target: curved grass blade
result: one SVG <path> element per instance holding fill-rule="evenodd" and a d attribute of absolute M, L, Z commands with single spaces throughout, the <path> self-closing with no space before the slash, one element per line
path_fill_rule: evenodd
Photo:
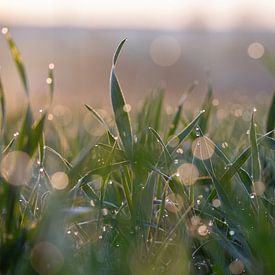
<path fill-rule="evenodd" d="M 11 54 L 16 66 L 20 76 L 22 82 L 24 87 L 25 92 L 29 100 L 29 91 L 27 77 L 21 54 L 16 45 L 9 31 L 5 35 L 6 39 L 8 43 Z"/>
<path fill-rule="evenodd" d="M 181 98 L 178 105 L 176 114 L 174 116 L 171 125 L 170 125 L 168 133 L 166 137 L 166 140 L 168 140 L 168 138 L 174 135 L 177 129 L 180 119 L 182 111 L 183 105 L 186 100 L 190 94 L 195 88 L 198 85 L 197 82 L 195 82 L 191 84 L 184 93 Z"/>
<path fill-rule="evenodd" d="M 270 132 L 270 131 L 274 130 L 275 126 L 275 93 L 274 91 L 273 95 L 270 108 L 269 109 L 269 110 L 267 118 L 266 128 L 266 132 Z M 271 132 L 270 137 L 272 137 L 272 133 Z"/>
<path fill-rule="evenodd" d="M 126 103 L 115 72 L 115 66 L 120 52 L 122 47 L 126 40 L 125 38 L 119 45 L 116 51 L 113 59 L 113 63 L 111 71 L 110 82 L 110 88 L 112 105 L 115 117 L 116 124 L 119 134 L 122 143 L 126 153 L 128 156 L 132 156 L 133 145 L 132 130 L 129 115 L 127 111 L 126 113 L 123 109 Z"/>
<path fill-rule="evenodd" d="M 3 132 L 5 126 L 6 120 L 6 109 L 5 98 L 4 89 L 2 84 L 1 77 L 0 78 L 0 97 L 1 113 L 2 117 L 1 118 L 1 131 Z"/>
<path fill-rule="evenodd" d="M 150 130 L 157 140 L 161 145 L 165 154 L 169 161 L 172 161 L 172 157 L 169 152 L 166 146 L 158 133 L 151 127 L 147 128 Z"/>
<path fill-rule="evenodd" d="M 252 113 L 250 128 L 250 138 L 251 148 L 252 164 L 252 168 L 253 180 L 256 181 L 260 180 L 261 176 L 261 170 L 259 154 L 258 146 L 256 138 L 256 130 L 254 122 L 254 116 L 255 112 Z"/>
<path fill-rule="evenodd" d="M 24 119 L 21 127 L 17 141 L 17 146 L 16 144 L 17 150 L 25 150 L 28 144 L 29 137 L 31 136 L 32 130 L 31 125 L 32 127 L 33 120 L 32 113 L 31 109 L 30 104 L 28 104 Z"/>
<path fill-rule="evenodd" d="M 113 134 L 111 132 L 107 124 L 99 113 L 93 108 L 86 104 L 84 104 L 87 109 L 92 113 L 99 122 L 105 129 L 108 135 L 109 141 L 110 139 L 110 144 L 114 144 L 115 142 L 115 138 Z"/>
<path fill-rule="evenodd" d="M 52 148 L 48 146 L 45 146 L 45 149 L 49 151 L 58 157 L 65 165 L 68 169 L 69 171 L 72 167 L 72 164 L 62 156 L 62 155 Z"/>
<path fill-rule="evenodd" d="M 45 121 L 46 115 L 47 117 L 47 112 L 45 112 L 42 116 L 37 122 L 32 129 L 31 134 L 29 138 L 29 142 L 27 148 L 24 150 L 27 151 L 32 156 L 37 149 L 38 149 L 38 145 L 41 139 L 44 127 Z"/>
<path fill-rule="evenodd" d="M 202 116 L 205 112 L 203 109 L 184 129 L 177 135 L 168 142 L 168 145 L 176 141 L 178 145 L 190 134 L 199 121 Z M 172 152 L 171 154 L 175 152 L 178 146 L 172 148 Z"/>
<path fill-rule="evenodd" d="M 50 103 L 50 105 L 52 104 L 54 92 L 54 64 L 52 63 L 50 64 L 49 65 L 48 72 L 48 76 L 47 83 L 49 86 Z"/>
<path fill-rule="evenodd" d="M 251 146 L 249 146 L 239 155 L 232 164 L 226 171 L 223 175 L 220 180 L 222 184 L 229 182 L 229 181 L 239 170 L 242 166 L 248 159 L 250 157 L 251 151 Z M 268 137 L 269 140 L 268 136 L 270 133 L 269 131 L 268 133 L 258 138 L 257 141 L 258 144 L 265 143 L 265 142 Z"/>
<path fill-rule="evenodd" d="M 209 82 L 208 86 L 208 90 L 207 94 L 205 98 L 201 109 L 204 110 L 205 110 L 205 114 L 202 118 L 199 123 L 200 128 L 203 133 L 205 133 L 207 132 L 207 128 L 209 120 L 211 110 L 213 95 L 213 91 L 212 86 Z"/>

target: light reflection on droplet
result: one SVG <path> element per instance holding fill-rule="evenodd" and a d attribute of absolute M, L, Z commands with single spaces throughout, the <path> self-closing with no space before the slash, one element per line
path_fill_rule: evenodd
<path fill-rule="evenodd" d="M 181 182 L 185 185 L 190 185 L 194 184 L 199 176 L 199 172 L 196 166 L 190 163 L 183 163 L 177 170 L 177 174 L 179 175 Z"/>
<path fill-rule="evenodd" d="M 49 67 L 50 70 L 53 70 L 55 66 L 54 63 L 50 63 L 48 67 Z"/>
<path fill-rule="evenodd" d="M 27 183 L 27 182 L 31 177 L 32 170 L 32 166 L 30 158 L 27 153 L 20 151 L 12 151 L 5 155 L 1 162 L 0 166 L 0 170 L 2 175 L 5 179 L 5 180 L 11 184 L 16 185 L 23 185 Z"/>
<path fill-rule="evenodd" d="M 236 260 L 230 263 L 229 268 L 230 272 L 235 275 L 238 275 L 243 273 L 244 271 L 244 265 L 241 260 L 237 259 Z"/>
<path fill-rule="evenodd" d="M 106 208 L 104 208 L 100 211 L 102 211 L 102 215 L 105 216 L 109 215 L 108 214 L 108 209 Z"/>
<path fill-rule="evenodd" d="M 58 190 L 62 190 L 66 188 L 68 186 L 69 182 L 69 180 L 67 174 L 63 172 L 59 171 L 55 173 L 54 173 L 51 178 L 51 183 L 53 188 Z"/>
<path fill-rule="evenodd" d="M 123 111 L 128 113 L 129 112 L 130 112 L 132 108 L 130 104 L 125 104 L 123 107 Z"/>
<path fill-rule="evenodd" d="M 192 144 L 192 151 L 194 156 L 199 159 L 204 160 L 211 158 L 214 153 L 215 149 L 214 145 L 212 143 L 209 139 L 204 136 L 203 137 L 199 137 L 194 140 Z"/>
<path fill-rule="evenodd" d="M 259 59 L 263 56 L 265 51 L 264 47 L 261 43 L 257 42 L 253 42 L 255 43 L 251 43 L 248 47 L 248 51 L 247 49 L 249 57 L 251 57 L 253 59 Z"/>
<path fill-rule="evenodd" d="M 42 241 L 35 245 L 31 252 L 31 264 L 35 271 L 36 271 L 40 274 L 56 274 L 62 267 L 64 263 L 64 258 L 62 254 L 58 248 L 53 244 L 46 241 Z"/>
<path fill-rule="evenodd" d="M 46 80 L 46 82 L 48 85 L 52 84 L 53 81 L 52 78 L 48 77 Z"/>
<path fill-rule="evenodd" d="M 221 148 L 225 148 L 224 149 L 228 147 L 228 143 L 227 142 L 223 142 L 221 146 L 223 147 Z"/>
<path fill-rule="evenodd" d="M 181 53 L 181 48 L 179 43 L 174 37 L 166 35 L 162 35 L 164 36 L 160 36 L 153 40 L 153 41 L 150 48 L 150 54 L 152 59 L 157 65 L 165 67 L 166 66 L 170 66 L 177 62 L 177 61 L 180 57 Z"/>
<path fill-rule="evenodd" d="M 1 30 L 2 34 L 4 34 L 4 35 L 8 33 L 8 28 L 7 27 L 3 27 Z"/>

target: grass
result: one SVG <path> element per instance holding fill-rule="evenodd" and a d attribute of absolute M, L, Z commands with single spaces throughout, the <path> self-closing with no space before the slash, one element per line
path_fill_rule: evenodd
<path fill-rule="evenodd" d="M 79 123 L 66 127 L 55 120 L 49 121 L 54 88 L 54 65 L 50 65 L 47 82 L 49 86 L 49 105 L 35 120 L 30 101 L 27 77 L 21 55 L 8 31 L 4 30 L 5 35 L 13 58 L 18 70 L 27 98 L 23 119 L 7 120 L 4 89 L 0 80 L 1 125 L 0 204 L 0 274 L 172 274 L 274 274 L 275 221 L 275 184 L 274 95 L 268 112 L 263 117 L 251 109 L 251 123 L 229 116 L 221 121 L 218 116 L 217 108 L 212 106 L 213 96 L 211 84 L 200 112 L 190 119 L 190 114 L 185 111 L 184 104 L 196 85 L 188 87 L 174 113 L 169 115 L 164 110 L 164 96 L 161 91 L 148 96 L 140 110 L 132 114 L 121 89 L 115 67 L 125 39 L 119 45 L 114 55 L 110 80 L 110 94 L 114 116 L 103 116 L 91 106 L 85 105 L 92 119 L 98 123 L 94 130 L 103 129 L 103 134 L 95 138 L 86 132 Z M 19 133 L 12 135 L 17 124 L 21 124 Z"/>

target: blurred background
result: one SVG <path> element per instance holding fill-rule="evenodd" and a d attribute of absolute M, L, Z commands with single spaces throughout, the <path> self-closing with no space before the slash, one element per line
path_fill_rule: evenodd
<path fill-rule="evenodd" d="M 269 103 L 275 85 L 274 79 L 263 66 L 262 58 L 267 50 L 275 54 L 275 0 L 240 0 L 236 1 L 210 0 L 136 1 L 122 0 L 0 0 L 0 26 L 9 28 L 23 56 L 27 71 L 33 100 L 42 106 L 48 95 L 46 80 L 49 63 L 55 63 L 55 81 L 56 85 L 55 104 L 64 104 L 81 108 L 85 102 L 93 106 L 109 106 L 109 75 L 113 53 L 120 40 L 127 37 L 128 41 L 122 52 L 117 69 L 121 85 L 129 103 L 135 106 L 150 90 L 161 88 L 166 89 L 166 99 L 169 104 L 175 104 L 188 84 L 196 80 L 200 81 L 199 86 L 193 94 L 191 102 L 201 101 L 206 93 L 206 71 L 210 72 L 217 103 L 225 104 L 229 101 L 239 104 L 265 105 Z M 1 73 L 10 106 L 16 106 L 25 96 L 3 35 L 0 39 L 0 59 Z"/>

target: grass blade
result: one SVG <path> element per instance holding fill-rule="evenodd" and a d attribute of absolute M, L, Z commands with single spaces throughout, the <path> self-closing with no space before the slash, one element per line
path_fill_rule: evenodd
<path fill-rule="evenodd" d="M 16 45 L 9 31 L 5 35 L 6 39 L 8 43 L 11 54 L 16 66 L 22 82 L 24 87 L 25 92 L 29 100 L 29 91 L 27 77 L 21 54 Z"/>
<path fill-rule="evenodd" d="M 87 109 L 92 113 L 99 122 L 105 129 L 107 133 L 111 144 L 114 144 L 115 140 L 115 138 L 113 134 L 111 132 L 107 124 L 99 113 L 93 108 L 86 104 L 84 104 Z"/>
<path fill-rule="evenodd" d="M 270 131 L 274 130 L 275 124 L 275 91 L 273 94 L 271 105 L 269 109 L 268 115 L 267 118 L 266 128 L 266 132 L 270 132 Z M 272 133 L 269 135 L 272 136 Z"/>
<path fill-rule="evenodd" d="M 169 161 L 172 161 L 172 158 L 166 146 L 158 133 L 151 127 L 147 128 L 150 130 L 157 140 L 161 145 L 165 154 Z"/>
<path fill-rule="evenodd" d="M 202 118 L 199 123 L 200 128 L 203 133 L 205 133 L 207 132 L 207 128 L 209 120 L 211 110 L 213 95 L 213 90 L 211 84 L 208 84 L 208 90 L 207 94 L 205 98 L 201 109 L 204 110 L 205 110 L 205 114 Z"/>
<path fill-rule="evenodd" d="M 0 97 L 1 113 L 2 117 L 1 118 L 1 130 L 3 133 L 4 126 L 5 128 L 6 118 L 6 107 L 5 100 L 4 89 L 2 84 L 1 77 L 0 78 Z"/>
<path fill-rule="evenodd" d="M 197 86 L 197 82 L 195 82 L 191 84 L 184 93 L 181 98 L 178 105 L 176 114 L 174 116 L 167 135 L 166 140 L 168 140 L 168 138 L 174 135 L 177 129 L 180 119 L 182 111 L 183 105 L 186 100 L 190 94 L 195 88 Z"/>
<path fill-rule="evenodd" d="M 115 66 L 121 49 L 126 40 L 125 38 L 119 45 L 114 55 L 113 64 L 111 72 L 110 83 L 110 88 L 112 105 L 115 117 L 116 124 L 119 134 L 122 143 L 127 155 L 132 156 L 132 149 L 133 144 L 132 131 L 130 120 L 128 112 L 123 111 L 126 104 L 125 99 L 116 75 L 115 70 Z"/>
<path fill-rule="evenodd" d="M 190 122 L 178 135 L 171 139 L 168 143 L 168 145 L 174 143 L 174 141 L 177 141 L 178 146 L 192 131 L 199 121 L 202 116 L 205 112 L 203 109 L 193 120 L 193 121 Z M 174 148 L 173 148 L 172 152 L 176 151 L 177 147 L 177 146 Z"/>
<path fill-rule="evenodd" d="M 252 168 L 253 180 L 256 181 L 260 180 L 261 174 L 261 169 L 259 155 L 258 146 L 256 138 L 256 129 L 254 121 L 254 116 L 255 112 L 252 113 L 250 128 L 250 138 L 251 148 L 252 164 Z"/>
<path fill-rule="evenodd" d="M 50 65 L 49 63 L 48 74 L 47 83 L 49 86 L 50 103 L 50 105 L 52 104 L 54 92 L 54 65 L 52 62 Z"/>

